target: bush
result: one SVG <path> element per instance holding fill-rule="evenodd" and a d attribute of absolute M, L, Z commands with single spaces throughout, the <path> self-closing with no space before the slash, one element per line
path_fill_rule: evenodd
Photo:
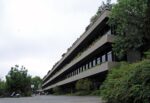
<path fill-rule="evenodd" d="M 61 88 L 62 87 L 57 87 L 59 86 L 53 88 L 53 90 L 54 94 L 57 95 L 63 94 L 63 92 Z"/>
<path fill-rule="evenodd" d="M 100 94 L 100 90 L 96 90 L 92 91 L 93 92 L 89 95 L 94 96 L 99 96 Z"/>
<path fill-rule="evenodd" d="M 130 64 L 126 63 L 122 63 L 117 67 L 113 69 L 110 70 L 107 78 L 103 84 L 100 89 L 101 91 L 101 95 L 104 100 L 106 100 L 107 103 L 149 103 L 150 99 L 150 60 L 144 60 L 138 63 Z"/>
<path fill-rule="evenodd" d="M 6 94 L 6 83 L 0 79 L 0 97 L 6 96 L 7 92 Z"/>
<path fill-rule="evenodd" d="M 82 79 L 78 81 L 77 80 L 76 86 L 75 86 L 78 91 L 90 91 L 92 86 L 92 84 L 91 80 L 87 79 Z"/>
<path fill-rule="evenodd" d="M 90 94 L 92 92 L 88 91 L 78 91 L 73 95 L 80 96 L 85 96 Z"/>

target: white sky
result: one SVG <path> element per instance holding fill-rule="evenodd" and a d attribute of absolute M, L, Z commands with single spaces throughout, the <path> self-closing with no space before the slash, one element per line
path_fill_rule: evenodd
<path fill-rule="evenodd" d="M 60 59 L 62 54 L 67 51 L 67 50 L 78 37 L 84 32 L 85 28 L 89 23 L 90 18 L 95 14 L 102 1 L 103 0 L 0 0 L 0 78 L 4 78 L 12 66 L 16 65 L 16 64 L 25 66 L 28 70 L 30 75 L 34 76 L 37 75 L 41 77 L 47 74 L 48 70 L 50 70 L 55 63 Z M 115 0 L 111 0 L 114 2 Z"/>

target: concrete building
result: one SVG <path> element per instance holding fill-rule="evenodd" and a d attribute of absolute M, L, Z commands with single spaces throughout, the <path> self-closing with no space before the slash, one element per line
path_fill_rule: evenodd
<path fill-rule="evenodd" d="M 75 83 L 79 80 L 84 78 L 88 78 L 92 81 L 95 88 L 98 88 L 100 85 L 104 80 L 106 76 L 108 69 L 110 69 L 115 65 L 117 60 L 113 54 L 112 49 L 112 45 L 114 38 L 114 32 L 113 27 L 110 27 L 107 23 L 109 18 L 108 17 L 110 13 L 110 11 L 106 9 L 105 9 L 94 23 L 89 26 L 88 28 L 80 38 L 73 44 L 71 48 L 69 48 L 67 53 L 63 54 L 61 60 L 56 63 L 52 69 L 47 74 L 43 79 L 43 83 L 42 87 L 44 91 L 50 91 L 55 87 L 60 87 L 67 92 L 67 91 L 74 90 L 75 86 Z"/>

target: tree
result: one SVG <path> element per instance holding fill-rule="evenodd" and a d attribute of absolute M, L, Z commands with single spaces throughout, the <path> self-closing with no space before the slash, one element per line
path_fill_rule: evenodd
<path fill-rule="evenodd" d="M 6 77 L 6 84 L 8 92 L 11 94 L 14 92 L 17 93 L 19 93 L 24 96 L 28 96 L 31 95 L 31 76 L 28 75 L 28 72 L 26 68 L 22 66 L 19 70 L 19 66 L 17 65 L 16 64 L 14 68 L 13 66 Z"/>
<path fill-rule="evenodd" d="M 130 50 L 145 50 L 143 49 L 147 43 L 150 39 L 150 37 L 147 31 L 149 31 L 150 30 L 146 28 L 150 28 L 150 22 L 148 25 L 147 22 L 150 14 L 147 3 L 147 0 L 118 0 L 118 3 L 113 7 L 112 12 L 110 16 L 110 19 L 109 24 L 114 26 L 115 24 L 116 28 L 116 38 L 115 42 L 113 46 L 113 49 L 116 55 L 121 58 L 122 57 Z M 147 10 L 147 15 L 146 13 Z"/>
<path fill-rule="evenodd" d="M 6 84 L 4 80 L 3 82 L 0 78 L 0 96 L 5 96 L 6 92 Z"/>
<path fill-rule="evenodd" d="M 39 76 L 36 76 L 31 79 L 31 84 L 34 85 L 34 89 L 33 90 L 34 92 L 39 89 L 41 88 L 42 80 Z"/>

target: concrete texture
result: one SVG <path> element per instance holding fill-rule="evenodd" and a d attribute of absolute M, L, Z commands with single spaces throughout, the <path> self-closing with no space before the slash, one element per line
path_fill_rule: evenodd
<path fill-rule="evenodd" d="M 46 90 L 51 89 L 57 86 L 63 85 L 68 83 L 76 81 L 86 77 L 88 77 L 92 75 L 96 75 L 95 74 L 103 72 L 110 69 L 117 64 L 115 63 L 117 62 L 104 62 L 106 63 L 102 63 L 101 65 L 98 65 L 92 68 L 78 74 L 78 75 L 70 77 L 71 78 L 66 79 L 56 83 L 56 84 L 48 86 L 48 87 L 43 90 Z"/>
<path fill-rule="evenodd" d="M 32 96 L 34 97 L 20 98 L 0 98 L 0 103 L 102 103 L 100 99 L 100 97 L 90 96 Z"/>

